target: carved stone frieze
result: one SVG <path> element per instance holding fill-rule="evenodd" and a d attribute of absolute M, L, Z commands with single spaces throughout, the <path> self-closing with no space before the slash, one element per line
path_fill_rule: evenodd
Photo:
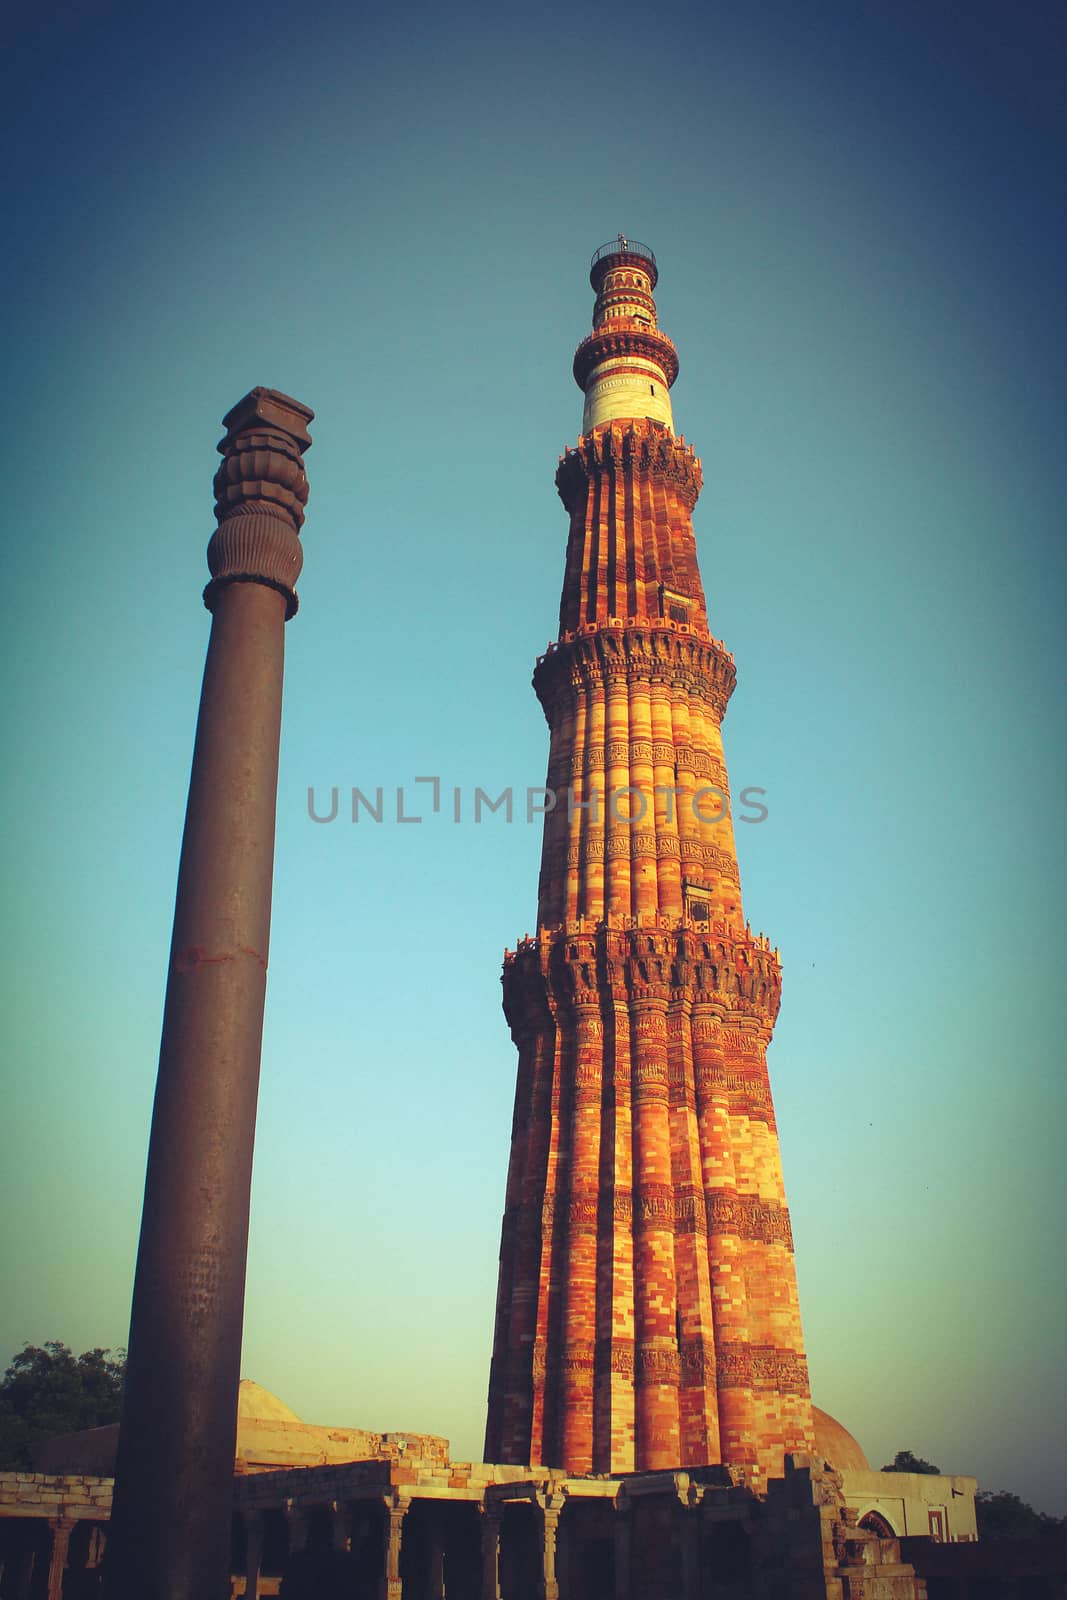
<path fill-rule="evenodd" d="M 793 1243 L 789 1214 L 786 1205 L 754 1195 L 741 1194 L 731 1187 L 718 1187 L 705 1190 L 706 1227 L 709 1234 L 728 1233 L 745 1240 L 755 1240 L 767 1244 L 782 1244 L 792 1251 Z"/>
<path fill-rule="evenodd" d="M 810 1397 L 810 1382 L 806 1358 L 802 1353 L 792 1352 L 779 1352 L 778 1359 L 777 1387 L 780 1393 Z"/>
<path fill-rule="evenodd" d="M 568 1205 L 567 1214 L 568 1231 L 573 1236 L 596 1233 L 598 1214 L 598 1203 L 595 1196 L 571 1199 Z"/>
<path fill-rule="evenodd" d="M 752 1371 L 751 1352 L 748 1345 L 739 1342 L 719 1341 L 716 1346 L 717 1380 L 720 1388 L 748 1388 L 752 1386 Z"/>
<path fill-rule="evenodd" d="M 716 1378 L 716 1365 L 714 1348 L 711 1342 L 698 1337 L 683 1337 L 679 1347 L 680 1367 L 680 1381 L 683 1387 L 702 1387 L 715 1384 Z"/>
<path fill-rule="evenodd" d="M 632 1378 L 634 1371 L 635 1357 L 634 1340 L 617 1337 L 597 1341 L 595 1356 L 596 1371 Z"/>
<path fill-rule="evenodd" d="M 634 1376 L 636 1384 L 662 1383 L 678 1385 L 680 1378 L 680 1354 L 677 1347 L 650 1346 L 637 1344 L 634 1353 Z"/>
<path fill-rule="evenodd" d="M 807 1397 L 810 1392 L 806 1358 L 795 1351 L 757 1343 L 722 1341 L 715 1347 L 719 1388 L 737 1387 L 775 1390 L 782 1394 L 797 1394 Z"/>
<path fill-rule="evenodd" d="M 651 1039 L 662 1040 L 667 1038 L 667 1025 L 665 1013 L 656 1010 L 640 1009 L 632 1016 L 632 1030 L 640 1039 Z"/>
<path fill-rule="evenodd" d="M 674 1221 L 675 1198 L 670 1186 L 650 1183 L 645 1183 L 634 1199 L 634 1228 L 650 1227 L 660 1229 L 672 1229 Z"/>

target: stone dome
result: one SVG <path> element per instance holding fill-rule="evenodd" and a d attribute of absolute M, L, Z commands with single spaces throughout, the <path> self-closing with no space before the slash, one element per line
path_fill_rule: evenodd
<path fill-rule="evenodd" d="M 239 1387 L 238 1419 L 295 1423 L 300 1423 L 301 1419 L 279 1399 L 254 1381 L 242 1378 Z"/>
<path fill-rule="evenodd" d="M 869 1463 L 859 1443 L 836 1419 L 813 1405 L 812 1410 L 817 1454 L 829 1462 L 832 1467 L 839 1471 L 870 1471 Z"/>

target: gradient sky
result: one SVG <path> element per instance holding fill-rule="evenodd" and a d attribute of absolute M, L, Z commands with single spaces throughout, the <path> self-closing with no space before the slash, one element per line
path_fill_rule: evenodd
<path fill-rule="evenodd" d="M 657 251 L 659 319 L 681 352 L 674 418 L 705 464 L 695 525 L 713 629 L 737 655 L 739 684 L 724 728 L 732 785 L 767 789 L 768 821 L 738 829 L 746 912 L 782 949 L 785 994 L 771 1062 L 815 1399 L 856 1433 L 875 1467 L 903 1448 L 1064 1513 L 1063 703 L 1065 14 L 1062 6 L 839 3 L 511 8 L 265 4 L 249 8 L 47 5 L 9 21 L 4 76 L 7 565 L 3 1187 L 0 1362 L 24 1342 L 125 1343 L 180 835 L 208 619 L 201 602 L 220 416 L 254 384 L 281 388 L 315 408 L 300 614 L 289 626 L 276 873 L 243 1369 L 310 1421 L 448 1434 L 458 1457 L 480 1456 L 515 1059 L 498 1001 L 501 952 L 532 926 L 540 839 L 522 820 L 311 823 L 306 790 L 409 786 L 435 775 L 465 795 L 543 781 L 548 738 L 528 675 L 555 629 L 567 526 L 552 476 L 582 417 L 570 356 L 590 326 L 589 254 L 621 229 Z"/>

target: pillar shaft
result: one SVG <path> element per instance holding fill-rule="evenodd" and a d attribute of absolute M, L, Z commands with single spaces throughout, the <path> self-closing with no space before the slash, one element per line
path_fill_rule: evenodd
<path fill-rule="evenodd" d="M 262 1513 L 248 1512 L 245 1517 L 245 1600 L 258 1600 L 259 1585 L 262 1557 L 264 1530 Z"/>
<path fill-rule="evenodd" d="M 614 1577 L 614 1600 L 631 1600 L 632 1518 L 629 1506 L 616 1505 L 612 1522 Z"/>
<path fill-rule="evenodd" d="M 269 940 L 285 622 L 296 606 L 292 588 L 302 560 L 297 536 L 307 492 L 300 456 L 308 445 L 306 408 L 271 391 L 256 390 L 228 414 L 216 489 L 219 526 L 208 550 L 213 580 L 204 596 L 212 614 L 181 856 L 132 1312 L 107 1577 L 110 1600 L 207 1600 L 226 1592 L 251 1173 Z"/>
<path fill-rule="evenodd" d="M 307 1516 L 304 1510 L 288 1501 L 285 1509 L 287 1533 L 287 1552 L 290 1557 L 296 1553 L 305 1551 L 307 1547 L 309 1529 Z"/>
<path fill-rule="evenodd" d="M 428 1565 L 426 1593 L 426 1600 L 445 1600 L 444 1543 L 444 1506 L 435 1506 L 427 1519 Z"/>
<path fill-rule="evenodd" d="M 701 1600 L 701 1561 L 699 1509 L 683 1506 L 680 1511 L 679 1533 L 681 1546 L 681 1571 L 682 1579 L 681 1600 Z"/>
<path fill-rule="evenodd" d="M 32 1550 L 25 1550 L 14 1557 L 15 1575 L 11 1587 L 15 1600 L 29 1600 L 36 1567 L 36 1553 Z"/>
<path fill-rule="evenodd" d="M 400 1561 L 404 1519 L 409 1506 L 408 1501 L 397 1504 L 386 1504 L 383 1531 L 383 1563 L 381 1583 L 379 1591 L 380 1600 L 401 1600 L 401 1580 Z"/>
<path fill-rule="evenodd" d="M 72 1521 L 61 1519 L 51 1524 L 52 1534 L 52 1541 L 47 1582 L 47 1600 L 61 1600 L 64 1573 L 67 1563 L 70 1539 L 74 1525 Z"/>
<path fill-rule="evenodd" d="M 480 1600 L 501 1600 L 499 1573 L 500 1535 L 500 1515 L 493 1509 L 484 1508 L 482 1514 L 480 1528 L 482 1567 Z"/>
<path fill-rule="evenodd" d="M 560 1600 L 560 1587 L 557 1565 L 558 1552 L 557 1547 L 560 1510 L 558 1504 L 543 1507 L 541 1532 L 542 1546 L 542 1567 L 541 1600 Z"/>

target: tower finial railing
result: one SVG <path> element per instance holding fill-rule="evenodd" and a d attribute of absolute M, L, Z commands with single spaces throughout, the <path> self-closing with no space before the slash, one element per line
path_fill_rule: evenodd
<path fill-rule="evenodd" d="M 590 264 L 591 271 L 600 260 L 607 256 L 617 254 L 631 254 L 647 259 L 652 265 L 656 266 L 656 258 L 651 248 L 644 244 L 620 233 L 616 238 L 602 245 L 594 252 Z"/>

